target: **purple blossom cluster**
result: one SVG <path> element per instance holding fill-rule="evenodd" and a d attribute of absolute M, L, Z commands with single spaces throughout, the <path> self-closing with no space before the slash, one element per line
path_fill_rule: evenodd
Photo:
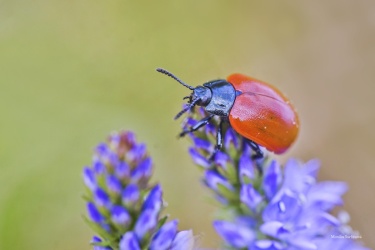
<path fill-rule="evenodd" d="M 83 177 L 87 192 L 84 198 L 86 199 L 88 216 L 86 220 L 98 236 L 94 236 L 92 242 L 95 250 L 136 250 L 140 249 L 163 250 L 171 249 L 176 250 L 189 250 L 193 248 L 194 239 L 191 230 L 179 232 L 177 228 L 178 224 L 177 219 L 167 222 L 167 216 L 160 216 L 163 208 L 162 191 L 160 185 L 151 185 L 149 181 L 152 174 L 153 163 L 147 153 L 145 144 L 137 143 L 135 136 L 132 132 L 121 132 L 111 134 L 106 143 L 99 144 L 95 149 L 92 165 L 83 169 Z"/>
<path fill-rule="evenodd" d="M 335 207 L 343 205 L 342 195 L 347 191 L 347 186 L 344 182 L 332 181 L 316 181 L 320 163 L 315 159 L 304 164 L 292 158 L 282 167 L 265 152 L 265 157 L 258 160 L 252 160 L 253 152 L 242 137 L 235 132 L 228 124 L 224 128 L 224 138 L 223 148 L 212 156 L 215 151 L 216 137 L 218 120 L 212 119 L 208 125 L 189 135 L 193 144 L 188 150 L 195 164 L 201 167 L 204 172 L 203 177 L 203 183 L 211 190 L 221 205 L 220 216 L 212 225 L 223 240 L 226 247 L 232 249 L 267 250 L 360 250 L 369 249 L 364 247 L 356 239 L 361 237 L 347 225 L 347 221 L 333 215 L 332 211 Z M 202 108 L 197 108 L 187 116 L 182 129 L 186 130 L 207 115 Z"/>

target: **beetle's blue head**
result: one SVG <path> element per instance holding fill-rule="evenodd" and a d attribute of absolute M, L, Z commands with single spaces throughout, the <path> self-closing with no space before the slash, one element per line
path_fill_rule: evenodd
<path fill-rule="evenodd" d="M 172 78 L 178 82 L 182 85 L 191 90 L 193 90 L 192 94 L 189 96 L 184 97 L 184 99 L 189 99 L 189 104 L 182 110 L 176 115 L 174 119 L 177 119 L 183 114 L 192 108 L 196 105 L 203 106 L 207 106 L 211 99 L 212 95 L 211 91 L 209 88 L 202 86 L 198 86 L 195 88 L 185 83 L 178 78 L 173 74 L 166 70 L 161 68 L 160 68 L 155 69 L 159 72 L 164 74 Z"/>

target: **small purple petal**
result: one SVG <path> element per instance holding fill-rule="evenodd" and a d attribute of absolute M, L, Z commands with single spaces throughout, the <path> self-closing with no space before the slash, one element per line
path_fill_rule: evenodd
<path fill-rule="evenodd" d="M 98 160 L 94 160 L 93 167 L 94 171 L 96 175 L 101 175 L 106 173 L 106 167 L 102 162 Z"/>
<path fill-rule="evenodd" d="M 270 240 L 266 240 L 266 239 L 264 240 L 258 240 L 256 241 L 252 250 L 281 250 L 285 249 L 282 245 L 282 244 L 276 241 Z"/>
<path fill-rule="evenodd" d="M 284 187 L 296 192 L 301 192 L 301 193 L 305 192 L 308 188 L 316 182 L 315 178 L 313 176 L 306 174 L 298 161 L 294 159 L 290 159 L 286 164 L 285 166 L 284 175 L 284 181 L 283 185 Z"/>
<path fill-rule="evenodd" d="M 152 235 L 152 234 L 156 228 L 158 223 L 158 213 L 154 211 L 156 210 L 151 209 L 147 209 L 142 212 L 137 221 L 135 225 L 135 229 L 134 230 L 136 235 L 138 239 L 142 239 L 146 236 Z"/>
<path fill-rule="evenodd" d="M 189 147 L 189 153 L 193 160 L 195 164 L 196 164 L 203 167 L 203 168 L 207 168 L 211 165 L 207 159 L 200 154 L 198 152 L 196 149 L 191 147 L 190 149 Z"/>
<path fill-rule="evenodd" d="M 92 191 L 96 189 L 96 182 L 94 173 L 92 169 L 88 167 L 85 167 L 83 171 L 83 177 L 85 185 Z"/>
<path fill-rule="evenodd" d="M 265 223 L 260 227 L 260 231 L 265 234 L 276 238 L 282 237 L 282 234 L 290 233 L 290 232 L 286 227 L 285 229 L 284 224 L 278 221 L 270 221 Z"/>
<path fill-rule="evenodd" d="M 234 247 L 240 248 L 249 247 L 255 238 L 254 232 L 250 229 L 230 222 L 222 221 L 215 221 L 214 220 L 213 225 L 218 234 L 222 237 L 229 246 Z"/>
<path fill-rule="evenodd" d="M 87 205 L 87 210 L 90 218 L 93 222 L 100 223 L 104 221 L 104 217 L 103 216 L 96 207 L 93 203 L 89 202 Z"/>
<path fill-rule="evenodd" d="M 318 225 L 323 226 L 323 225 L 336 226 L 336 227 L 340 225 L 340 221 L 335 217 L 332 215 L 328 213 L 322 213 L 320 216 L 316 221 Z"/>
<path fill-rule="evenodd" d="M 170 249 L 171 244 L 176 235 L 177 231 L 177 227 L 178 223 L 177 220 L 173 220 L 163 225 L 159 230 L 154 236 L 151 241 L 150 248 L 150 250 L 164 250 Z"/>
<path fill-rule="evenodd" d="M 192 139 L 194 144 L 197 149 L 202 149 L 208 152 L 211 152 L 213 147 L 213 145 L 208 141 L 197 137 L 193 137 Z"/>
<path fill-rule="evenodd" d="M 146 153 L 146 145 L 142 143 L 143 144 L 134 145 L 134 146 L 127 154 L 128 159 L 131 161 L 136 161 L 142 159 Z"/>
<path fill-rule="evenodd" d="M 124 208 L 120 206 L 114 206 L 111 210 L 111 218 L 114 223 L 118 225 L 125 226 L 129 225 L 131 218 L 127 210 Z"/>
<path fill-rule="evenodd" d="M 289 190 L 281 190 L 271 201 L 266 207 L 263 211 L 263 219 L 265 222 L 270 221 L 279 221 L 284 222 L 296 218 L 302 209 L 302 205 L 297 196 Z"/>
<path fill-rule="evenodd" d="M 122 189 L 122 187 L 121 183 L 115 176 L 111 175 L 110 175 L 108 176 L 107 177 L 107 183 L 108 191 L 111 193 L 120 194 Z"/>
<path fill-rule="evenodd" d="M 96 205 L 100 207 L 104 207 L 109 208 L 111 204 L 110 199 L 110 198 L 106 192 L 102 189 L 101 188 L 97 188 L 94 193 L 94 200 Z"/>
<path fill-rule="evenodd" d="M 194 237 L 191 229 L 187 231 L 182 231 L 178 232 L 172 243 L 171 250 L 192 250 L 194 246 Z"/>
<path fill-rule="evenodd" d="M 142 210 L 150 209 L 156 212 L 157 213 L 159 212 L 162 206 L 162 190 L 160 185 L 158 184 L 151 190 L 143 204 Z"/>
<path fill-rule="evenodd" d="M 287 242 L 291 245 L 297 248 L 297 249 L 306 250 L 314 250 L 318 249 L 316 245 L 317 244 L 312 243 L 311 240 L 307 239 L 296 238 L 292 238 Z"/>
<path fill-rule="evenodd" d="M 108 162 L 109 163 L 113 166 L 117 166 L 120 162 L 118 155 L 112 152 L 111 152 L 107 155 L 107 159 L 106 159 Z"/>
<path fill-rule="evenodd" d="M 315 179 L 317 178 L 318 173 L 320 166 L 320 161 L 316 159 L 312 159 L 305 163 L 303 167 L 303 172 L 308 175 L 309 175 Z"/>
<path fill-rule="evenodd" d="M 206 185 L 210 188 L 215 191 L 219 191 L 218 185 L 221 185 L 225 187 L 229 190 L 234 190 L 234 187 L 229 183 L 227 179 L 224 178 L 224 177 L 214 170 L 206 170 L 205 172 L 204 181 Z"/>
<path fill-rule="evenodd" d="M 98 246 L 94 245 L 93 248 L 93 250 L 112 250 L 112 248 L 108 247 Z M 91 243 L 101 243 L 102 241 L 99 237 L 95 236 L 93 236 Z"/>
<path fill-rule="evenodd" d="M 151 158 L 147 158 L 141 162 L 135 169 L 131 174 L 131 182 L 133 183 L 137 183 L 141 181 L 148 181 L 152 174 L 152 162 Z"/>
<path fill-rule="evenodd" d="M 245 184 L 247 185 L 242 185 L 240 193 L 240 198 L 241 202 L 242 202 L 248 206 L 251 210 L 255 211 L 256 208 L 263 199 L 261 195 L 255 190 L 251 184 Z"/>
<path fill-rule="evenodd" d="M 141 250 L 137 237 L 134 232 L 131 231 L 124 234 L 121 239 L 119 245 L 120 250 Z"/>
<path fill-rule="evenodd" d="M 255 168 L 254 163 L 249 155 L 244 154 L 240 157 L 239 162 L 239 174 L 241 182 L 241 183 L 245 183 L 246 182 L 246 178 L 252 180 L 254 179 L 255 175 Z"/>
<path fill-rule="evenodd" d="M 130 176 L 130 169 L 129 165 L 125 162 L 120 162 L 115 168 L 115 174 L 118 178 L 123 179 L 129 178 Z"/>
<path fill-rule="evenodd" d="M 346 192 L 348 188 L 346 183 L 342 182 L 330 181 L 325 181 L 316 184 L 309 189 L 307 193 L 307 201 L 310 206 L 318 207 L 323 210 L 331 210 L 335 206 L 344 204 L 343 203 L 341 196 Z"/>
<path fill-rule="evenodd" d="M 122 200 L 123 202 L 128 208 L 131 207 L 139 201 L 140 196 L 140 192 L 138 186 L 135 184 L 128 184 L 130 185 L 126 186 L 122 193 Z"/>
<path fill-rule="evenodd" d="M 228 128 L 225 135 L 224 140 L 224 145 L 227 150 L 229 150 L 231 144 L 236 148 L 238 148 L 239 145 L 238 138 L 235 133 L 233 129 L 232 128 Z"/>
<path fill-rule="evenodd" d="M 134 133 L 129 131 L 126 132 L 121 134 L 121 140 L 126 141 L 128 144 L 133 145 L 136 143 L 136 137 Z"/>
<path fill-rule="evenodd" d="M 265 170 L 263 182 L 263 188 L 268 199 L 272 199 L 273 196 L 277 193 L 279 185 L 281 181 L 281 176 L 279 163 L 275 161 L 272 161 L 269 167 Z"/>
<path fill-rule="evenodd" d="M 116 131 L 115 133 L 112 133 L 109 137 L 109 143 L 111 148 L 114 147 L 112 148 L 117 148 L 119 145 L 121 141 L 120 133 L 119 135 Z"/>
<path fill-rule="evenodd" d="M 97 145 L 96 150 L 97 153 L 102 156 L 106 155 L 109 151 L 110 153 L 110 149 L 109 149 L 107 144 L 105 143 L 101 143 Z"/>
<path fill-rule="evenodd" d="M 207 115 L 204 108 L 202 107 L 198 107 L 197 111 L 198 111 L 201 116 L 204 117 Z"/>
<path fill-rule="evenodd" d="M 214 160 L 216 164 L 217 165 L 223 168 L 224 169 L 226 169 L 226 165 L 229 163 L 230 159 L 228 155 L 220 151 L 217 151 L 215 154 L 215 158 Z"/>
<path fill-rule="evenodd" d="M 208 123 L 205 127 L 205 131 L 206 129 L 205 133 L 209 135 L 210 134 L 212 136 L 216 136 L 217 133 L 216 128 L 214 125 L 209 123 L 209 125 Z"/>
<path fill-rule="evenodd" d="M 196 120 L 189 117 L 185 120 L 185 127 L 191 127 L 197 124 L 197 121 Z"/>

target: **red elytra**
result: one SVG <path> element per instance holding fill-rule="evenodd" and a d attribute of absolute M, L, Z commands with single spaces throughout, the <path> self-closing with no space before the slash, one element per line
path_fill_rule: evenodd
<path fill-rule="evenodd" d="M 237 96 L 229 114 L 229 120 L 231 125 L 238 133 L 271 151 L 277 154 L 284 153 L 291 145 L 295 140 L 298 134 L 299 128 L 299 120 L 298 116 L 290 102 L 280 91 L 273 86 L 265 82 L 240 74 L 232 74 L 226 79 L 236 90 L 242 93 Z"/>

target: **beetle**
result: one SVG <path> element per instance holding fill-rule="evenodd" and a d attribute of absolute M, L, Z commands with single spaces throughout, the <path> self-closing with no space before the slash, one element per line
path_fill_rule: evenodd
<path fill-rule="evenodd" d="M 277 154 L 282 154 L 290 147 L 297 137 L 299 129 L 299 120 L 298 115 L 289 100 L 275 87 L 267 83 L 245 75 L 237 73 L 228 76 L 226 80 L 222 79 L 214 80 L 205 83 L 201 86 L 193 87 L 185 83 L 168 71 L 159 67 L 157 71 L 170 77 L 192 91 L 191 95 L 183 99 L 189 98 L 189 104 L 174 117 L 178 119 L 181 115 L 195 106 L 202 106 L 209 115 L 190 128 L 181 132 L 180 137 L 193 132 L 206 125 L 215 116 L 220 116 L 220 123 L 218 129 L 216 147 L 216 151 L 221 149 L 222 145 L 222 125 L 224 121 L 229 121 L 230 126 L 239 134 L 244 137 L 255 153 L 253 159 L 263 158 L 263 153 L 259 147 L 262 146 L 268 150 Z"/>

